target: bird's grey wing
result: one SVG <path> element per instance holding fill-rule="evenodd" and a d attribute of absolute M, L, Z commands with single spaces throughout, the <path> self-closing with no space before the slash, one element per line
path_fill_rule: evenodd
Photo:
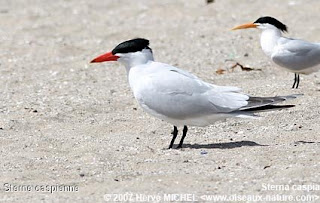
<path fill-rule="evenodd" d="M 191 116 L 199 116 L 204 114 L 210 110 L 207 104 L 208 102 L 202 94 L 210 88 L 196 79 L 189 75 L 174 68 L 170 68 L 170 66 L 155 67 L 155 72 L 148 73 L 141 82 L 141 87 L 138 92 L 134 93 L 136 98 L 144 109 L 155 116 L 160 115 L 176 119 L 185 119 Z"/>
<path fill-rule="evenodd" d="M 177 73 L 192 79 L 192 83 L 196 83 L 196 90 L 199 87 L 204 90 L 199 96 L 206 102 L 209 102 L 210 106 L 206 103 L 205 109 L 206 108 L 208 113 L 229 113 L 238 109 L 246 105 L 247 105 L 247 99 L 249 98 L 247 95 L 240 93 L 241 89 L 237 87 L 229 86 L 219 86 L 205 82 L 199 79 L 195 76 L 185 71 L 183 71 L 174 67 L 175 69 L 169 70 Z"/>
<path fill-rule="evenodd" d="M 155 73 L 150 73 L 146 79 L 145 77 L 143 88 L 140 93 L 142 95 L 138 97 L 139 103 L 148 110 L 156 112 L 153 114 L 158 114 L 177 119 L 184 119 L 192 117 L 196 117 L 218 113 L 227 113 L 238 109 L 247 104 L 246 100 L 248 96 L 235 92 L 239 88 L 231 87 L 224 87 L 218 88 L 218 86 L 214 86 L 199 79 L 192 77 L 179 69 L 166 67 Z"/>
<path fill-rule="evenodd" d="M 320 64 L 320 45 L 316 43 L 311 43 L 306 41 L 294 39 L 286 38 L 282 38 L 278 41 L 278 45 L 271 57 L 274 62 L 279 65 L 290 69 L 293 71 L 297 71 L 315 66 Z"/>
<path fill-rule="evenodd" d="M 222 113 L 229 113 L 233 111 L 239 110 L 242 107 L 247 105 L 248 103 L 249 96 L 248 96 L 237 91 L 233 91 L 235 90 L 228 87 L 219 86 L 215 86 L 215 88 L 213 88 L 209 91 L 206 93 L 207 97 L 210 102 L 215 108 L 217 112 Z"/>

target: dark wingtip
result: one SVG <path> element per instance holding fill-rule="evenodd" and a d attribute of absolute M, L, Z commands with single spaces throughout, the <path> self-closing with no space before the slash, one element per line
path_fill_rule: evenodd
<path fill-rule="evenodd" d="M 286 100 L 291 99 L 295 99 L 299 97 L 305 95 L 303 94 L 291 94 L 293 95 L 289 95 L 282 97 Z"/>
<path fill-rule="evenodd" d="M 267 106 L 255 107 L 257 108 L 252 108 L 241 110 L 242 111 L 250 112 L 265 111 L 273 110 L 280 109 L 278 110 L 283 109 L 295 107 L 295 105 L 265 105 Z"/>

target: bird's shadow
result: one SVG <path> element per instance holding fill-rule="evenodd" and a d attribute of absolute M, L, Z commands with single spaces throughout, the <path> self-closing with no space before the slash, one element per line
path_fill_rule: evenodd
<path fill-rule="evenodd" d="M 262 145 L 252 141 L 239 141 L 235 142 L 227 142 L 223 143 L 205 144 L 185 144 L 184 143 L 183 148 L 185 148 L 202 149 L 200 148 L 208 149 L 216 148 L 221 149 L 230 149 L 242 147 L 247 146 L 253 147 L 254 146 L 269 146 L 267 145 Z"/>
<path fill-rule="evenodd" d="M 298 141 L 294 142 L 294 144 L 320 144 L 320 142 L 306 141 Z"/>

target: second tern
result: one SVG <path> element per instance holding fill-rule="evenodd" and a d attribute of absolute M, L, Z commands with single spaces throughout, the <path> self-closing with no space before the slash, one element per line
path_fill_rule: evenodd
<path fill-rule="evenodd" d="M 310 74 L 319 70 L 320 68 L 320 43 L 313 43 L 298 39 L 287 38 L 282 36 L 282 32 L 287 32 L 287 26 L 282 23 L 276 19 L 272 17 L 267 16 L 265 17 L 261 17 L 254 22 L 241 25 L 233 28 L 233 30 L 242 29 L 253 28 L 257 28 L 262 30 L 260 42 L 262 49 L 267 56 L 270 57 L 273 62 L 291 72 L 295 73 L 294 83 L 292 88 L 298 88 L 300 80 L 300 74 Z"/>

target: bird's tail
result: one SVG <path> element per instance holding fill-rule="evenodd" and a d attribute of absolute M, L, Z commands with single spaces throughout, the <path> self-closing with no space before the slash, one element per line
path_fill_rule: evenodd
<path fill-rule="evenodd" d="M 298 96 L 302 96 L 302 94 L 294 94 L 292 95 L 285 96 L 267 97 L 249 97 L 247 105 L 239 109 L 242 112 L 254 112 L 271 110 L 289 108 L 296 106 L 294 105 L 276 105 L 274 104 L 288 100 L 297 98 Z"/>

